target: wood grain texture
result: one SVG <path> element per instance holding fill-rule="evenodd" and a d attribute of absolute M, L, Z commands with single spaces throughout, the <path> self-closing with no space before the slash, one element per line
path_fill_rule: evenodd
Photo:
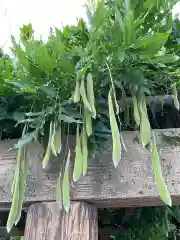
<path fill-rule="evenodd" d="M 81 178 L 73 187 L 71 193 L 71 200 L 85 201 L 97 204 L 101 207 L 124 207 L 137 206 L 160 205 L 162 204 L 157 192 L 154 179 L 150 153 L 142 147 L 139 141 L 139 132 L 123 132 L 122 135 L 128 152 L 123 151 L 122 158 L 118 167 L 115 169 L 112 162 L 112 143 L 111 139 L 104 144 L 104 148 L 95 159 L 89 159 L 89 164 L 87 176 Z M 43 151 L 40 145 L 33 145 L 29 148 L 28 155 L 30 168 L 28 176 L 28 182 L 26 204 L 36 201 L 51 201 L 55 199 L 55 194 L 56 180 L 58 175 L 60 164 L 63 158 L 63 154 L 57 158 L 53 157 L 47 170 L 42 170 L 40 161 L 41 162 Z M 172 196 L 173 204 L 180 204 L 180 144 L 169 140 L 163 136 L 168 134 L 178 138 L 180 135 L 180 129 L 171 129 L 167 130 L 155 130 L 156 137 L 165 179 Z M 6 204 L 10 203 L 12 198 L 11 191 L 11 182 L 16 160 L 16 152 L 7 150 L 14 145 L 15 141 L 0 141 L 0 204 Z M 74 158 L 73 139 L 70 143 L 72 156 L 72 162 Z"/>
<path fill-rule="evenodd" d="M 25 230 L 25 240 L 98 240 L 98 224 L 97 209 L 95 206 L 84 203 L 76 202 L 72 203 L 69 211 L 67 214 L 64 210 L 60 210 L 59 205 L 54 202 L 50 203 L 38 203 L 31 205 L 28 211 Z"/>

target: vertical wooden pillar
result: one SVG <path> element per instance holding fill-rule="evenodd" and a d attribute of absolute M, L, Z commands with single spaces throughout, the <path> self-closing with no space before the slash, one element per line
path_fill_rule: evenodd
<path fill-rule="evenodd" d="M 25 230 L 25 240 L 98 240 L 98 222 L 97 211 L 96 207 L 85 203 L 76 202 L 72 203 L 69 211 L 67 214 L 64 210 L 60 210 L 58 204 L 54 202 L 49 203 L 38 203 L 31 205 L 28 211 Z"/>

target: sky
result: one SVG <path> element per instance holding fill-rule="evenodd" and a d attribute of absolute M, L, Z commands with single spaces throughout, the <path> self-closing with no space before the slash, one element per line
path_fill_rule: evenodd
<path fill-rule="evenodd" d="M 47 36 L 49 32 L 50 26 L 60 27 L 64 24 L 71 24 L 76 23 L 76 18 L 81 16 L 85 16 L 85 10 L 83 6 L 86 0 L 25 0 L 0 0 L 0 28 L 1 32 L 0 37 L 0 47 L 4 46 L 3 47 L 7 52 L 11 42 L 9 38 L 10 34 L 14 35 L 16 38 L 19 34 L 19 28 L 24 24 L 32 23 L 34 29 L 37 36 L 41 35 L 43 36 Z"/>
<path fill-rule="evenodd" d="M 76 18 L 81 16 L 85 16 L 85 10 L 83 6 L 86 0 L 24 0 L 0 0 L 0 28 L 1 32 L 0 37 L 0 46 L 7 52 L 9 51 L 9 47 L 11 43 L 10 38 L 9 38 L 11 34 L 18 38 L 19 33 L 19 29 L 23 24 L 27 24 L 31 22 L 35 31 L 35 36 L 47 36 L 49 32 L 49 28 L 52 26 L 59 27 L 59 28 L 64 24 L 72 24 L 76 22 Z M 180 3 L 174 8 L 174 13 L 180 13 Z"/>

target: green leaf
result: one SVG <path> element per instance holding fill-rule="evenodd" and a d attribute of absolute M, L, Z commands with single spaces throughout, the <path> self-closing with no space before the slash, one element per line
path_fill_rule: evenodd
<path fill-rule="evenodd" d="M 18 140 L 17 144 L 14 145 L 14 148 L 18 149 L 30 143 L 34 140 L 37 140 L 38 134 L 38 130 L 35 130 L 35 131 L 28 133 L 27 133 Z"/>
<path fill-rule="evenodd" d="M 35 117 L 42 116 L 46 113 L 43 111 L 41 112 L 29 112 L 25 113 L 25 116 L 30 117 Z"/>
<path fill-rule="evenodd" d="M 107 11 L 104 4 L 104 0 L 99 0 L 97 3 L 96 8 L 92 16 L 91 17 L 91 22 L 92 28 L 97 30 L 100 26 L 102 26 L 106 18 L 107 12 Z"/>
<path fill-rule="evenodd" d="M 59 116 L 59 120 L 63 121 L 67 123 L 84 123 L 82 121 L 78 120 L 76 120 L 76 119 L 72 117 L 67 115 L 62 114 Z"/>
<path fill-rule="evenodd" d="M 158 63 L 164 64 L 173 63 L 179 60 L 179 56 L 171 54 L 168 54 L 164 55 L 160 56 L 160 55 L 155 57 L 155 59 L 154 60 Z"/>
<path fill-rule="evenodd" d="M 169 35 L 168 31 L 167 33 L 160 33 L 150 34 L 144 37 L 139 37 L 141 38 L 137 39 L 134 45 L 134 48 L 139 49 L 144 52 L 150 53 L 151 54 L 155 53 L 155 54 L 164 46 L 168 39 Z"/>
<path fill-rule="evenodd" d="M 172 203 L 170 195 L 166 184 L 164 180 L 160 163 L 159 155 L 157 149 L 155 137 L 154 133 L 152 132 L 153 139 L 152 142 L 152 159 L 154 172 L 155 180 L 159 194 L 164 203 L 170 206 L 172 205 Z"/>
<path fill-rule="evenodd" d="M 38 89 L 40 90 L 44 93 L 49 97 L 51 98 L 56 97 L 57 93 L 55 89 L 49 85 L 46 86 L 46 85 L 42 86 Z"/>

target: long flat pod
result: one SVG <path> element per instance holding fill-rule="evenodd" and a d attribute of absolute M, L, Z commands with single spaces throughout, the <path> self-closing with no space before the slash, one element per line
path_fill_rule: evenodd
<path fill-rule="evenodd" d="M 17 211 L 17 215 L 15 223 L 16 226 L 19 221 L 21 216 L 21 212 L 22 208 L 25 195 L 25 192 L 27 180 L 28 167 L 26 155 L 27 151 L 27 147 L 25 147 L 27 146 L 23 147 L 23 156 L 21 160 L 20 166 L 19 179 L 19 198 Z"/>
<path fill-rule="evenodd" d="M 154 172 L 155 180 L 159 194 L 164 203 L 170 206 L 172 205 L 172 203 L 170 195 L 166 184 L 164 180 L 160 163 L 159 155 L 157 149 L 155 137 L 154 133 L 152 132 L 153 139 L 152 140 L 152 160 Z"/>
<path fill-rule="evenodd" d="M 147 109 L 146 104 L 145 97 L 144 95 L 139 99 L 138 100 L 138 105 L 140 113 L 140 120 L 141 118 L 140 127 L 140 131 L 141 139 L 143 146 L 144 147 L 145 147 L 149 144 L 151 137 L 151 130 L 149 121 L 147 113 Z"/>
<path fill-rule="evenodd" d="M 15 223 L 17 218 L 18 213 L 19 195 L 19 190 L 20 172 L 20 166 L 21 160 L 23 156 L 23 148 L 19 148 L 21 149 L 18 149 L 17 160 L 16 172 L 14 177 L 13 186 L 13 197 L 10 211 L 7 222 L 7 230 L 9 233 Z"/>
<path fill-rule="evenodd" d="M 137 100 L 137 96 L 135 95 L 132 96 L 133 104 L 134 118 L 137 125 L 139 128 L 140 122 L 140 116 Z"/>
<path fill-rule="evenodd" d="M 91 114 L 88 109 L 84 108 L 84 120 L 86 128 L 86 130 L 88 137 L 92 135 L 92 118 Z"/>
<path fill-rule="evenodd" d="M 86 92 L 84 84 L 84 79 L 81 80 L 80 92 L 85 109 L 86 107 L 91 113 L 92 111 L 91 106 L 87 98 Z"/>
<path fill-rule="evenodd" d="M 47 168 L 46 167 L 50 159 L 51 153 L 51 147 L 52 137 L 53 127 L 53 123 L 51 120 L 49 134 L 49 138 L 47 147 L 45 155 L 42 161 L 42 164 L 43 168 Z"/>
<path fill-rule="evenodd" d="M 57 156 L 57 152 L 55 146 L 55 142 L 54 144 L 55 140 L 56 130 L 56 125 L 55 120 L 52 124 L 52 130 L 51 145 L 51 150 L 54 156 Z"/>
<path fill-rule="evenodd" d="M 94 92 L 93 81 L 92 74 L 89 73 L 87 77 L 87 97 L 91 107 L 92 111 L 92 116 L 95 120 L 96 116 L 95 101 Z"/>
<path fill-rule="evenodd" d="M 74 95 L 73 97 L 74 103 L 76 103 L 80 101 L 80 82 L 78 78 L 76 79 L 76 83 Z"/>
<path fill-rule="evenodd" d="M 61 128 L 61 120 L 57 127 L 55 136 L 54 141 L 54 145 L 57 153 L 60 154 L 62 147 L 62 143 Z"/>
<path fill-rule="evenodd" d="M 79 124 L 77 124 L 76 139 L 75 158 L 74 169 L 73 174 L 73 178 L 74 182 L 78 181 L 82 174 L 83 168 L 83 158 L 81 145 L 81 141 L 79 131 Z"/>
<path fill-rule="evenodd" d="M 64 174 L 62 186 L 62 196 L 63 206 L 66 212 L 68 212 L 70 207 L 70 184 L 69 173 L 70 157 L 71 153 L 69 148 L 66 164 Z"/>
<path fill-rule="evenodd" d="M 112 98 L 111 94 L 112 90 L 109 91 L 108 99 L 109 111 L 110 123 L 112 135 L 113 145 L 113 156 L 112 156 L 115 167 L 117 167 L 118 164 L 121 159 L 121 145 L 120 134 L 116 119 L 114 110 L 113 105 Z"/>
<path fill-rule="evenodd" d="M 10 232 L 16 220 L 17 216 L 18 203 L 19 199 L 19 179 L 20 178 L 16 177 L 16 181 L 14 190 L 12 202 L 10 211 L 7 222 L 6 229 L 7 227 L 7 232 Z"/>
<path fill-rule="evenodd" d="M 61 193 L 62 189 L 62 171 L 60 171 L 59 174 L 57 181 L 56 190 L 56 200 L 58 203 L 61 210 L 62 208 L 62 191 Z"/>
<path fill-rule="evenodd" d="M 85 125 L 83 125 L 82 136 L 82 145 L 83 161 L 83 176 L 86 174 L 88 166 L 88 154 L 87 139 L 87 135 L 85 127 Z"/>
<path fill-rule="evenodd" d="M 53 129 L 51 141 L 51 148 L 52 152 L 56 157 L 59 153 L 60 155 L 61 149 L 61 123 L 59 124 L 58 125 L 55 121 L 53 124 L 53 128 L 52 126 Z"/>
<path fill-rule="evenodd" d="M 172 89 L 174 97 L 174 104 L 177 109 L 178 111 L 180 107 L 180 106 L 178 98 L 178 94 L 176 86 L 176 84 L 173 84 L 173 89 Z"/>

